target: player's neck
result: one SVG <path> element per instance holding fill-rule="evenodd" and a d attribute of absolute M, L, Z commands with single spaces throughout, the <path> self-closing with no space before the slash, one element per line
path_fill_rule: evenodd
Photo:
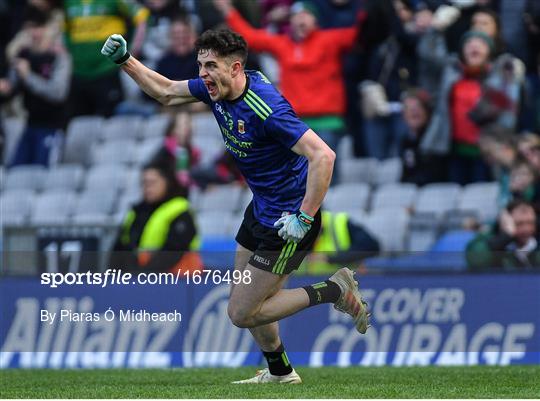
<path fill-rule="evenodd" d="M 232 101 L 236 100 L 236 99 L 240 98 L 245 91 L 246 90 L 246 86 L 248 83 L 246 75 L 244 71 L 241 75 L 240 73 L 239 76 L 235 79 L 232 82 L 231 90 L 230 95 L 227 100 Z"/>

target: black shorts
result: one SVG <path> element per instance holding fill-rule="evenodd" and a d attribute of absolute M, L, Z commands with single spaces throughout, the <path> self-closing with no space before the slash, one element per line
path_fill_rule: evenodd
<path fill-rule="evenodd" d="M 310 252 L 319 233 L 321 226 L 321 213 L 318 211 L 313 222 L 312 227 L 305 236 L 299 243 L 288 242 L 279 237 L 277 228 L 269 228 L 264 226 L 255 219 L 253 212 L 253 206 L 251 202 L 246 209 L 243 221 L 236 236 L 236 241 L 245 248 L 253 252 L 249 262 L 254 267 L 280 275 L 284 274 L 288 274 L 297 269 L 306 255 Z"/>

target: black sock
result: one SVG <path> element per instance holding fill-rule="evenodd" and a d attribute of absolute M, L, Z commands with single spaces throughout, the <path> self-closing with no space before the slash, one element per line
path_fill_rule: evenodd
<path fill-rule="evenodd" d="M 339 298 L 341 294 L 340 288 L 337 284 L 330 280 L 326 280 L 326 281 L 318 283 L 303 287 L 306 291 L 308 295 L 311 306 L 317 305 L 323 303 L 335 303 Z"/>
<path fill-rule="evenodd" d="M 282 343 L 274 352 L 267 352 L 263 351 L 263 355 L 267 361 L 268 367 L 271 374 L 281 376 L 286 375 L 292 372 L 292 367 L 289 361 L 283 345 Z"/>

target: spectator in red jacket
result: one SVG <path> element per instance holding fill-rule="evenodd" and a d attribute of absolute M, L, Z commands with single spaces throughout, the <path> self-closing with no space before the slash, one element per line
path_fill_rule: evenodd
<path fill-rule="evenodd" d="M 256 29 L 249 25 L 233 7 L 230 0 L 215 0 L 215 5 L 224 15 L 228 25 L 244 37 L 252 50 L 271 53 L 276 59 L 280 68 L 280 84 L 283 95 L 289 100 L 297 114 L 335 150 L 344 129 L 344 116 L 346 108 L 345 86 L 342 74 L 342 55 L 352 47 L 357 37 L 358 31 L 357 27 L 322 30 L 317 25 L 317 10 L 313 4 L 307 1 L 296 1 L 291 8 L 290 34 L 273 34 L 263 29 Z"/>

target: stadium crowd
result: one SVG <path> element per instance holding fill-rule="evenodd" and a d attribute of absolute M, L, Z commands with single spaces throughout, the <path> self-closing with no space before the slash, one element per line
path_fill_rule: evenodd
<path fill-rule="evenodd" d="M 209 110 L 202 104 L 162 109 L 131 82 L 115 65 L 99 53 L 104 40 L 115 32 L 129 37 L 130 52 L 162 75 L 178 81 L 198 75 L 194 46 L 197 36 L 208 28 L 229 27 L 244 36 L 251 50 L 247 68 L 260 69 L 281 90 L 299 116 L 337 152 L 337 158 L 353 162 L 336 164 L 331 192 L 354 182 L 351 166 L 362 170 L 360 161 L 369 161 L 378 170 L 388 161 L 397 161 L 394 180 L 378 182 L 370 176 L 365 179 L 375 195 L 378 184 L 413 184 L 416 192 L 440 183 L 465 189 L 478 183 L 497 182 L 496 214 L 487 216 L 437 216 L 436 238 L 452 228 L 469 232 L 466 260 L 471 268 L 540 266 L 540 0 L 115 0 L 38 0 L 18 1 L 0 0 L 0 86 L 2 158 L 7 171 L 32 164 L 53 168 L 69 160 L 70 129 L 82 116 L 125 117 L 124 133 L 150 143 L 156 134 L 141 122 L 162 114 L 166 122 L 160 138 L 140 160 L 144 185 L 153 180 L 176 178 L 174 194 L 148 200 L 143 188 L 143 200 L 122 217 L 123 229 L 116 245 L 118 249 L 138 248 L 145 223 L 161 206 L 223 184 L 243 186 L 243 180 L 226 150 L 215 152 L 216 141 L 196 139 L 209 126 L 191 121 Z M 358 232 L 355 250 L 367 257 L 385 246 L 385 232 L 371 236 L 370 227 L 345 222 L 341 229 Z M 186 221 L 189 237 L 179 241 L 173 229 L 163 241 L 163 249 L 173 249 L 175 240 L 191 250 L 195 236 L 193 220 L 182 211 L 174 218 Z M 413 202 L 404 205 L 410 218 L 410 233 L 421 221 L 420 207 Z M 18 136 L 6 121 L 24 116 L 24 127 Z M 107 154 L 109 164 L 121 161 L 122 146 Z M 85 154 L 105 148 L 108 138 L 88 149 L 78 149 Z M 138 211 L 144 222 L 133 225 L 134 214 Z M 376 194 L 371 200 L 371 210 L 378 208 Z M 336 245 L 328 251 L 344 251 Z"/>

